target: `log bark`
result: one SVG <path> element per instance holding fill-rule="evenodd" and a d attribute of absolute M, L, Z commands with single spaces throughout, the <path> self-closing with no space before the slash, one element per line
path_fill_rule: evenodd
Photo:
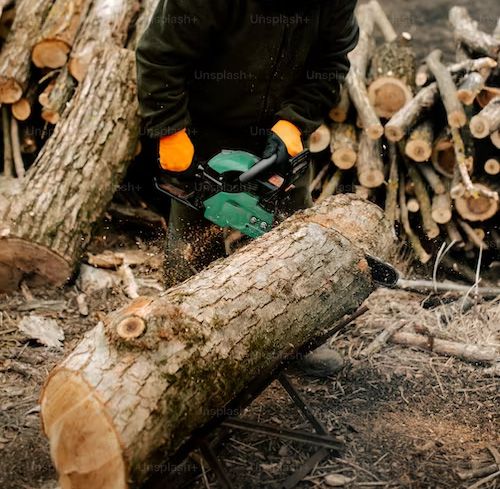
<path fill-rule="evenodd" d="M 101 56 L 93 65 L 93 76 L 88 77 L 78 91 L 65 117 L 58 125 L 23 182 L 22 197 L 15 200 L 0 217 L 0 290 L 4 290 L 4 284 L 15 282 L 14 278 L 31 277 L 35 283 L 44 282 L 61 286 L 71 275 L 82 250 L 90 239 L 93 224 L 100 218 L 119 184 L 136 149 L 139 131 L 139 119 L 136 97 L 134 56 L 132 52 L 111 46 L 102 51 Z"/>
<path fill-rule="evenodd" d="M 457 91 L 454 80 L 449 72 L 441 62 L 442 51 L 436 49 L 430 53 L 425 62 L 436 79 L 443 104 L 446 110 L 448 123 L 452 128 L 462 127 L 466 124 L 467 118 L 461 102 L 458 98 Z"/>
<path fill-rule="evenodd" d="M 139 41 L 152 19 L 156 9 L 159 3 L 159 0 L 141 0 L 141 9 L 140 14 L 135 25 L 134 32 L 127 46 L 129 49 L 136 50 L 138 46 Z"/>
<path fill-rule="evenodd" d="M 478 114 L 471 119 L 470 124 L 470 129 L 473 136 L 477 138 L 484 138 L 490 135 L 494 132 L 500 129 L 500 96 L 497 96 L 490 101 Z"/>
<path fill-rule="evenodd" d="M 380 30 L 386 42 L 391 43 L 397 40 L 398 36 L 393 26 L 379 2 L 376 0 L 370 0 L 369 5 L 370 6 L 375 23 Z"/>
<path fill-rule="evenodd" d="M 420 90 L 415 97 L 411 100 L 389 120 L 385 127 L 385 135 L 390 141 L 397 142 L 404 138 L 409 131 L 434 105 L 438 99 L 439 93 L 437 83 L 433 83 L 428 86 Z"/>
<path fill-rule="evenodd" d="M 352 124 L 344 124 L 338 123 L 331 126 L 331 140 L 330 145 L 332 162 L 340 169 L 345 170 L 352 168 L 356 163 L 357 158 L 358 146 L 356 131 Z"/>
<path fill-rule="evenodd" d="M 378 207 L 352 196 L 343 195 L 335 197 L 312 209 L 296 214 L 272 231 L 228 258 L 218 262 L 157 298 L 141 298 L 113 314 L 89 333 L 70 356 L 51 373 L 41 396 L 43 428 L 50 441 L 52 457 L 63 489 L 119 489 L 138 486 L 149 474 L 159 460 L 168 460 L 190 437 L 193 431 L 211 420 L 216 412 L 236 398 L 252 380 L 273 370 L 285 358 L 322 333 L 324 328 L 358 307 L 373 289 L 363 250 L 383 256 L 391 246 L 393 236 Z"/>
<path fill-rule="evenodd" d="M 435 239 L 440 233 L 439 227 L 434 220 L 432 216 L 432 205 L 425 183 L 420 174 L 413 164 L 405 160 L 409 176 L 414 186 L 415 196 L 419 204 L 419 209 L 422 220 L 423 229 L 426 235 L 430 239 Z"/>
<path fill-rule="evenodd" d="M 422 165 L 418 167 L 420 171 L 431 188 L 435 194 L 441 194 L 446 192 L 446 187 L 442 181 L 439 176 L 430 165 Z"/>
<path fill-rule="evenodd" d="M 413 129 L 406 143 L 405 150 L 406 155 L 416 162 L 424 162 L 429 160 L 432 154 L 432 150 L 434 135 L 433 125 L 431 121 L 425 121 Z"/>
<path fill-rule="evenodd" d="M 466 45 L 471 51 L 489 56 L 496 59 L 500 51 L 500 41 L 488 34 L 478 30 L 477 26 L 477 22 L 473 21 L 469 15 L 467 9 L 463 7 L 454 6 L 450 9 L 449 16 L 449 20 L 453 27 L 456 40 Z"/>
<path fill-rule="evenodd" d="M 48 68 L 55 69 L 63 67 L 67 63 L 69 54 L 78 31 L 90 8 L 92 0 L 55 0 L 54 4 L 51 9 L 44 23 L 39 37 L 33 48 L 32 55 L 32 60 L 35 65 L 40 68 Z"/>
<path fill-rule="evenodd" d="M 374 24 L 371 9 L 369 5 L 366 4 L 359 7 L 357 14 L 358 21 L 360 28 L 360 38 L 357 46 L 349 55 L 349 59 L 351 63 L 351 68 L 346 79 L 346 84 L 350 98 L 357 111 L 358 117 L 364 130 L 368 134 L 371 139 L 379 139 L 383 134 L 383 127 L 369 99 L 366 87 L 366 77 L 370 56 L 374 47 L 374 41 L 372 37 Z"/>
<path fill-rule="evenodd" d="M 31 50 L 52 4 L 53 0 L 18 0 L 16 8 L 16 16 L 10 33 L 0 55 L 0 103 L 11 104 L 20 100 L 28 85 L 31 71 Z"/>
<path fill-rule="evenodd" d="M 368 93 L 370 101 L 379 117 L 389 119 L 412 99 L 413 95 L 414 87 L 416 59 L 415 54 L 412 48 L 397 42 L 389 42 L 381 45 L 376 49 L 372 58 L 371 69 L 371 79 L 368 89 Z"/>
<path fill-rule="evenodd" d="M 60 121 L 61 116 L 73 94 L 76 86 L 76 82 L 70 74 L 68 68 L 64 67 L 52 84 L 49 85 L 39 97 L 39 101 L 42 106 L 42 118 L 46 121 L 52 124 L 56 124 Z"/>
<path fill-rule="evenodd" d="M 96 50 L 105 46 L 112 44 L 119 47 L 124 46 L 127 39 L 129 27 L 134 17 L 140 9 L 137 0 L 95 0 L 86 18 L 81 27 L 74 44 L 69 63 L 69 69 L 71 74 L 78 82 L 82 81 L 86 74 L 90 63 L 95 56 Z"/>
<path fill-rule="evenodd" d="M 492 143 L 495 147 L 500 149 L 500 130 L 497 130 L 491 134 L 490 137 Z"/>
<path fill-rule="evenodd" d="M 393 228 L 394 228 L 398 215 L 398 199 L 399 177 L 399 157 L 397 145 L 390 142 L 388 144 L 389 164 L 390 166 L 386 192 L 385 211 L 386 218 Z"/>
<path fill-rule="evenodd" d="M 384 180 L 384 165 L 382 157 L 381 145 L 379 141 L 370 139 L 367 134 L 363 132 L 360 136 L 359 148 L 357 164 L 356 166 L 358 179 L 361 185 L 368 188 L 376 188 L 383 184 Z"/>

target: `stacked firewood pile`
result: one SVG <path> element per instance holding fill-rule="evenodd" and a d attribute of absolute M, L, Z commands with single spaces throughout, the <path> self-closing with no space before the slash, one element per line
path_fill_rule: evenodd
<path fill-rule="evenodd" d="M 159 0 L 15 0 L 0 1 L 3 8 L 0 33 L 3 40 L 0 53 L 0 102 L 2 106 L 3 173 L 0 182 L 0 290 L 12 289 L 25 277 L 61 285 L 71 276 L 92 234 L 92 226 L 104 213 L 122 183 L 129 164 L 139 151 L 140 118 L 138 112 L 135 77 L 135 49 L 137 41 L 151 19 Z"/>
<path fill-rule="evenodd" d="M 420 262 L 427 263 L 442 243 L 454 244 L 452 252 L 461 259 L 477 260 L 478 250 L 497 252 L 500 242 L 500 234 L 495 224 L 500 186 L 500 72 L 497 67 L 500 50 L 500 22 L 492 36 L 480 31 L 464 7 L 452 7 L 449 17 L 457 44 L 457 61 L 445 66 L 440 50 L 433 50 L 418 69 L 408 33 L 397 34 L 377 1 L 373 0 L 360 6 L 358 12 L 361 34 L 359 45 L 350 56 L 352 66 L 340 102 L 330 113 L 332 124 L 323 126 L 311 137 L 310 146 L 313 152 L 327 152 L 331 161 L 319 170 L 313 186 L 316 198 L 321 200 L 335 192 L 354 191 L 385 206 L 387 218 L 400 228 Z M 376 26 L 385 40 L 376 44 Z"/>

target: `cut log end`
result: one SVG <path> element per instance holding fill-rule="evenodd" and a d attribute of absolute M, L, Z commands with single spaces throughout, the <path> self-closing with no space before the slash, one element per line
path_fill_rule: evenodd
<path fill-rule="evenodd" d="M 500 173 L 500 163 L 497 159 L 491 158 L 484 163 L 484 169 L 487 174 L 492 176 L 497 175 Z"/>
<path fill-rule="evenodd" d="M 13 79 L 9 78 L 0 77 L 0 103 L 5 104 L 13 104 L 17 102 L 21 99 L 23 94 L 23 90 L 21 86 Z"/>
<path fill-rule="evenodd" d="M 117 333 L 122 339 L 127 340 L 139 338 L 146 330 L 146 325 L 145 321 L 141 318 L 136 316 L 132 316 L 123 320 L 118 324 L 117 329 Z"/>
<path fill-rule="evenodd" d="M 384 175 L 382 171 L 377 170 L 373 169 L 374 170 L 366 170 L 358 175 L 359 181 L 361 185 L 367 188 L 376 188 L 382 185 L 384 181 Z"/>
<path fill-rule="evenodd" d="M 26 121 L 31 115 L 32 109 L 29 100 L 25 99 L 26 98 L 22 98 L 11 106 L 12 114 L 18 121 Z"/>
<path fill-rule="evenodd" d="M 402 131 L 400 127 L 396 126 L 386 125 L 385 128 L 385 134 L 388 140 L 393 142 L 397 142 L 404 138 L 404 132 Z"/>
<path fill-rule="evenodd" d="M 483 195 L 476 196 L 465 192 L 463 195 L 455 200 L 455 207 L 457 212 L 465 220 L 474 222 L 487 220 L 495 216 L 498 210 L 498 201 L 492 198 L 489 198 Z M 486 187 L 477 183 L 473 185 L 479 189 L 489 190 Z"/>
<path fill-rule="evenodd" d="M 472 134 L 475 138 L 482 139 L 487 137 L 490 133 L 490 129 L 489 125 L 486 120 L 479 116 L 476 116 L 471 119 L 469 126 L 470 126 L 470 130 Z"/>
<path fill-rule="evenodd" d="M 357 159 L 357 153 L 353 150 L 349 148 L 342 148 L 335 151 L 332 155 L 332 161 L 339 169 L 346 170 L 350 169 L 354 167 Z"/>
<path fill-rule="evenodd" d="M 18 238 L 7 237 L 0 239 L 1 244 L 0 249 L 0 292 L 9 292 L 15 290 L 23 279 L 34 286 L 48 283 L 54 286 L 61 286 L 72 276 L 72 270 L 69 263 L 63 258 L 47 248 Z"/>
<path fill-rule="evenodd" d="M 369 138 L 373 140 L 377 140 L 381 138 L 382 137 L 384 133 L 384 129 L 382 125 L 378 124 L 379 125 L 368 126 L 365 130 Z"/>
<path fill-rule="evenodd" d="M 449 178 L 453 177 L 455 167 L 456 163 L 456 159 L 455 150 L 451 141 L 444 140 L 435 145 L 433 151 L 432 158 L 433 164 L 436 170 L 441 174 Z"/>
<path fill-rule="evenodd" d="M 408 142 L 405 148 L 406 154 L 413 160 L 417 162 L 424 162 L 429 160 L 432 154 L 432 148 L 426 141 L 414 140 Z"/>
<path fill-rule="evenodd" d="M 448 122 L 450 126 L 451 127 L 456 128 L 460 128 L 465 126 L 467 122 L 467 117 L 464 111 L 462 110 L 458 110 L 456 111 L 450 111 L 448 115 Z"/>
<path fill-rule="evenodd" d="M 373 81 L 368 88 L 368 92 L 369 98 L 374 107 L 375 111 L 379 117 L 389 119 L 412 99 L 412 93 L 410 88 L 402 81 L 396 78 L 390 77 L 380 77 Z"/>
<path fill-rule="evenodd" d="M 60 119 L 60 114 L 57 112 L 46 109 L 43 109 L 41 115 L 43 120 L 44 120 L 49 123 L 54 125 L 58 123 Z"/>
<path fill-rule="evenodd" d="M 32 54 L 33 63 L 39 68 L 48 68 L 55 69 L 63 67 L 67 62 L 70 50 L 70 46 L 66 43 L 60 40 L 43 40 L 34 47 Z"/>
<path fill-rule="evenodd" d="M 500 130 L 496 130 L 498 131 L 493 132 L 490 137 L 492 143 L 495 147 L 500 149 Z"/>
<path fill-rule="evenodd" d="M 105 406 L 88 384 L 76 373 L 61 369 L 52 373 L 41 398 L 43 428 L 48 437 L 57 442 L 52 444 L 51 456 L 58 470 L 61 489 L 71 489 L 95 487 L 112 487 L 116 489 L 124 489 L 128 487 L 125 476 L 126 466 L 120 440 L 107 414 Z"/>
<path fill-rule="evenodd" d="M 311 134 L 309 141 L 309 148 L 312 153 L 318 153 L 323 151 L 329 147 L 331 137 L 330 133 L 330 129 L 325 125 L 321 125 L 315 132 Z"/>

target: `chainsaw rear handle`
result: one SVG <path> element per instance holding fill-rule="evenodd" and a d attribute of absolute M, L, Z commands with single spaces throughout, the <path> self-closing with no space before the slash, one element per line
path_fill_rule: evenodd
<path fill-rule="evenodd" d="M 277 154 L 275 154 L 270 157 L 263 159 L 258 162 L 247 171 L 239 176 L 240 183 L 246 183 L 255 179 L 262 173 L 266 171 L 272 167 L 276 162 L 278 158 Z"/>

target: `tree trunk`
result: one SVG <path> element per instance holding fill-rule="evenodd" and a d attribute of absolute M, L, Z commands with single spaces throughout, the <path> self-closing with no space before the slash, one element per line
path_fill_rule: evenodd
<path fill-rule="evenodd" d="M 387 119 L 391 117 L 411 100 L 415 84 L 415 68 L 416 64 L 414 51 L 409 46 L 405 46 L 397 42 L 392 42 L 383 44 L 376 49 L 373 57 L 371 67 L 371 83 L 369 84 L 368 91 L 369 98 L 378 116 Z"/>
<path fill-rule="evenodd" d="M 54 69 L 63 67 L 66 63 L 74 41 L 79 29 L 89 10 L 92 0 L 55 0 L 32 52 L 32 59 L 34 64 L 40 68 L 50 68 Z"/>
<path fill-rule="evenodd" d="M 53 0 L 18 0 L 16 10 L 16 16 L 7 40 L 0 53 L 0 103 L 11 104 L 20 100 L 28 85 L 31 69 L 31 50 L 52 4 Z"/>
<path fill-rule="evenodd" d="M 23 183 L 21 195 L 0 217 L 0 291 L 5 288 L 4 284 L 15 282 L 14 276 L 21 280 L 24 276 L 58 285 L 63 284 L 71 275 L 82 250 L 90 239 L 93 224 L 99 219 L 110 201 L 126 170 L 128 163 L 133 157 L 137 145 L 139 130 L 139 121 L 136 97 L 134 53 L 112 46 L 105 49 L 93 65 L 92 76 L 88 77 L 76 94 L 64 118 L 56 127 L 54 133 L 45 145 Z"/>
<path fill-rule="evenodd" d="M 85 20 L 82 25 L 74 44 L 69 65 L 70 72 L 77 81 L 81 82 L 87 72 L 90 62 L 94 57 L 97 49 L 112 44 L 120 47 L 124 46 L 127 39 L 129 27 L 134 17 L 140 8 L 137 0 L 95 0 Z"/>
<path fill-rule="evenodd" d="M 276 229 L 157 298 L 140 298 L 115 313 L 89 333 L 70 356 L 51 373 L 41 397 L 43 427 L 50 441 L 52 457 L 63 489 L 119 489 L 138 486 L 158 462 L 174 454 L 196 429 L 210 421 L 218 411 L 237 397 L 252 380 L 276 368 L 283 359 L 292 355 L 331 324 L 357 308 L 369 295 L 374 288 L 362 248 L 383 257 L 391 247 L 393 235 L 379 208 L 354 196 L 341 195 L 328 200 L 312 209 L 297 213 Z"/>

